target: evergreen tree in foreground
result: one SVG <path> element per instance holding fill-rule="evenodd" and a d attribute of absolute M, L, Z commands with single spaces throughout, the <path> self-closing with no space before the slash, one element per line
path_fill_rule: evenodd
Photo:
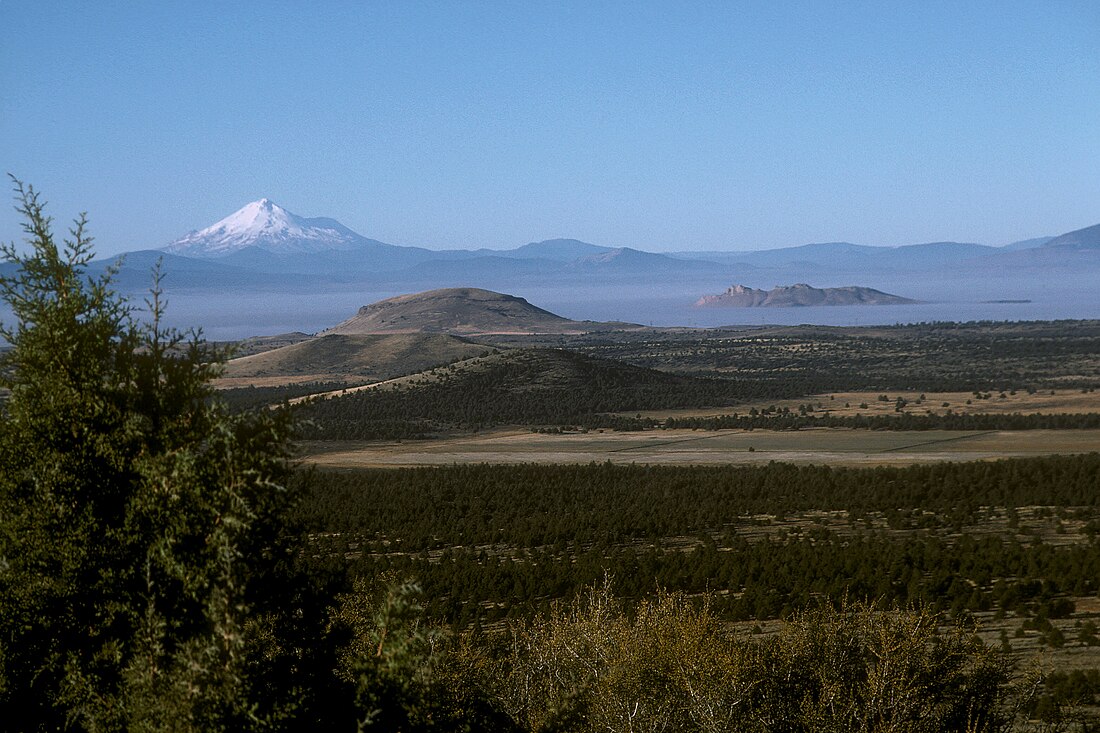
<path fill-rule="evenodd" d="M 7 243 L 0 251 L 10 265 L 0 277 L 0 293 L 15 317 L 0 332 L 11 347 L 4 357 L 0 382 L 7 391 L 0 426 L 0 717 L 6 730 L 239 730 L 258 727 L 284 712 L 254 690 L 264 612 L 277 609 L 262 596 L 288 555 L 280 536 L 281 516 L 289 504 L 286 419 L 275 413 L 232 415 L 214 398 L 208 380 L 218 372 L 218 355 L 205 351 L 198 339 L 163 327 L 158 274 L 149 301 L 150 323 L 138 321 L 134 308 L 110 288 L 114 269 L 95 279 L 87 274 L 93 254 L 82 214 L 63 243 L 57 244 L 37 191 L 16 181 L 15 190 L 29 249 Z"/>

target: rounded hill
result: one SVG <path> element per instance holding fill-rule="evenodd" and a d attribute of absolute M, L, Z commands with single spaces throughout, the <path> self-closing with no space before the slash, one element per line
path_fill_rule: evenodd
<path fill-rule="evenodd" d="M 486 334 L 571 333 L 591 330 L 594 325 L 570 320 L 533 305 L 523 298 L 477 288 L 445 288 L 390 298 L 362 307 L 356 315 L 325 332 L 329 334 L 364 334 L 429 332 L 468 335 Z"/>

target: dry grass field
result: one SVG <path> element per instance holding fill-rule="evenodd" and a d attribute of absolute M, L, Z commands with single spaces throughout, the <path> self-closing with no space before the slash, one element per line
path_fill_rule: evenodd
<path fill-rule="evenodd" d="M 1031 394 L 1024 391 L 1010 392 L 982 392 L 981 399 L 972 392 L 923 392 L 905 391 L 875 392 L 842 392 L 812 395 L 798 399 L 774 400 L 747 403 L 731 409 L 643 411 L 642 416 L 660 419 L 667 417 L 721 416 L 734 411 L 744 415 L 754 409 L 761 411 L 772 408 L 797 412 L 801 406 L 812 405 L 816 414 L 828 414 L 838 416 L 857 416 L 896 415 L 897 399 L 902 398 L 905 402 L 904 411 L 914 414 L 925 414 L 929 411 L 942 414 L 949 410 L 958 414 L 1067 414 L 1100 412 L 1100 391 L 1063 390 L 1045 390 Z"/>
<path fill-rule="evenodd" d="M 660 430 L 641 432 L 579 432 L 550 435 L 515 429 L 501 429 L 477 434 L 407 442 L 393 441 L 362 443 L 313 442 L 305 445 L 305 461 L 328 467 L 406 466 L 481 463 L 536 463 L 559 464 L 599 462 L 682 465 L 705 464 L 748 464 L 775 461 L 852 466 L 903 465 L 941 461 L 964 461 L 1063 453 L 1082 453 L 1100 450 L 1100 430 L 964 431 L 871 431 L 844 429 L 814 429 L 788 432 L 729 430 L 712 431 Z"/>

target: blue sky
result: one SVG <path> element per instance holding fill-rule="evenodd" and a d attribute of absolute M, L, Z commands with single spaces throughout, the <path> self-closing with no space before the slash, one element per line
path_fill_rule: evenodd
<path fill-rule="evenodd" d="M 1100 4 L 1093 2 L 911 2 L 529 3 L 291 2 L 96 3 L 0 0 L 0 167 L 41 188 L 59 222 L 87 209 L 101 254 L 161 245 L 265 195 L 303 216 L 333 216 L 362 234 L 392 243 L 433 247 L 508 247 L 559 236 L 644 249 L 756 249 L 837 240 L 886 245 L 943 239 L 998 244 L 1100 223 Z M 0 210 L 0 240 L 20 239 L 15 212 Z"/>

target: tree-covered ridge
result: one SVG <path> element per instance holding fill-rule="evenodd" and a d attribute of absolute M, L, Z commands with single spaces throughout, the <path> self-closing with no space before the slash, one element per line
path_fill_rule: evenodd
<path fill-rule="evenodd" d="M 852 335 L 853 329 L 799 332 L 796 328 L 724 338 L 720 332 L 690 338 L 684 334 L 606 334 L 601 337 L 561 337 L 562 349 L 524 348 L 439 368 L 354 394 L 338 395 L 300 407 L 302 415 L 312 420 L 311 437 L 332 440 L 418 437 L 445 430 L 468 430 L 500 425 L 634 429 L 658 427 L 798 429 L 812 427 L 840 427 L 890 430 L 963 429 L 998 430 L 1086 428 L 1098 425 L 1096 415 L 1007 414 L 1001 408 L 984 415 L 973 408 L 956 411 L 928 404 L 899 402 L 895 415 L 838 415 L 825 411 L 731 414 L 748 403 L 851 390 L 967 391 L 976 395 L 1034 393 L 1041 388 L 1092 392 L 1100 382 L 1100 339 L 1090 321 L 1005 327 L 993 325 L 977 330 L 917 326 L 874 330 L 871 335 Z M 731 415 L 715 418 L 675 418 L 631 417 L 631 413 L 683 409 L 729 409 Z M 268 390 L 273 401 L 281 394 Z"/>
<path fill-rule="evenodd" d="M 468 363 L 462 362 L 376 388 L 308 403 L 299 410 L 300 416 L 316 424 L 311 436 L 328 439 L 356 439 L 391 435 L 398 425 L 408 434 L 459 427 L 468 429 L 503 424 L 565 424 L 581 422 L 601 413 L 683 407 L 707 407 L 727 404 L 759 395 L 752 384 L 739 381 L 685 377 L 594 358 L 563 350 L 513 350 Z M 793 392 L 782 396 L 798 396 Z"/>

